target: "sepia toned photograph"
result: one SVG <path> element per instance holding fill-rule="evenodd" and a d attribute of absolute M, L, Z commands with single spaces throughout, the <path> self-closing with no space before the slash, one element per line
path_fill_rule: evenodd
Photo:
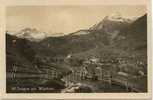
<path fill-rule="evenodd" d="M 6 7 L 6 79 L 6 92 L 9 93 L 147 93 L 148 87 L 147 82 L 148 78 L 147 49 L 147 9 L 145 5 L 83 5 L 52 5 L 50 6 L 10 6 Z"/>

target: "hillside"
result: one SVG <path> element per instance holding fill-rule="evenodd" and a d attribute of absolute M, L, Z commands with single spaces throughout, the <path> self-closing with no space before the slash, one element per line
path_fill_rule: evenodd
<path fill-rule="evenodd" d="M 121 30 L 120 34 L 119 34 L 118 38 L 115 39 L 115 44 L 114 46 L 130 53 L 137 53 L 134 55 L 141 55 L 146 57 L 147 55 L 147 15 L 145 15 L 139 18 L 134 22 L 127 27 Z"/>
<path fill-rule="evenodd" d="M 7 92 L 26 92 L 24 91 L 15 91 L 10 89 L 13 87 L 24 87 L 28 88 L 32 87 L 47 86 L 48 88 L 48 84 L 50 84 L 49 87 L 51 88 L 55 88 L 59 89 L 60 88 L 64 88 L 64 83 L 60 81 L 60 79 L 59 78 L 67 74 L 71 71 L 68 65 L 60 63 L 49 62 L 45 62 L 43 58 L 42 59 L 37 51 L 37 42 L 33 42 L 25 39 L 19 38 L 6 34 L 6 63 L 7 69 L 6 67 L 7 79 Z M 53 71 L 54 69 L 58 75 L 54 80 L 48 80 L 50 77 L 50 73 L 48 73 Z M 33 92 L 40 92 L 38 91 L 30 91 Z M 52 92 L 56 90 L 54 90 L 49 91 Z M 52 81 L 52 84 L 49 83 Z M 35 48 L 34 46 L 35 44 Z M 46 76 L 47 74 L 47 78 Z"/>

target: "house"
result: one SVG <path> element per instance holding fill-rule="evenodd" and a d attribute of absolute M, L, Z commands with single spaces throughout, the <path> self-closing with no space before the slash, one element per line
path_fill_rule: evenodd
<path fill-rule="evenodd" d="M 121 72 L 116 73 L 121 76 L 128 77 L 128 74 L 124 72 L 123 72 L 119 71 Z"/>

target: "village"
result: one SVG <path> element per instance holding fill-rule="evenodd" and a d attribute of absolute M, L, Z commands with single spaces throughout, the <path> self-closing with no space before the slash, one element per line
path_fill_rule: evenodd
<path fill-rule="evenodd" d="M 73 88 L 74 83 L 78 83 L 85 80 L 88 81 L 94 81 L 92 82 L 98 81 L 105 82 L 111 86 L 113 84 L 122 85 L 125 87 L 126 91 L 133 91 L 137 92 L 142 91 L 136 88 L 139 86 L 135 86 L 135 83 L 130 81 L 131 80 L 136 80 L 138 83 L 137 79 L 141 78 L 146 77 L 146 69 L 145 69 L 147 65 L 145 65 L 145 63 L 139 60 L 135 61 L 134 62 L 133 60 L 134 64 L 130 60 L 132 59 L 124 58 L 119 58 L 111 60 L 101 60 L 97 58 L 93 57 L 93 58 L 83 61 L 81 66 L 76 65 L 78 66 L 73 67 L 72 74 L 71 74 L 67 76 L 63 79 L 65 82 L 67 87 L 69 88 L 72 86 Z M 134 70 L 131 71 L 131 69 L 132 69 Z M 129 70 L 130 69 L 130 72 Z"/>
<path fill-rule="evenodd" d="M 113 86 L 113 84 L 124 86 L 126 91 L 132 91 L 137 92 L 142 91 L 136 88 L 139 86 L 135 86 L 135 81 L 139 82 L 138 81 L 137 79 L 146 77 L 146 64 L 140 60 L 134 61 L 130 58 L 125 58 L 107 59 L 101 59 L 94 57 L 85 60 L 83 59 L 77 59 L 70 56 L 69 56 L 64 59 L 61 57 L 57 57 L 51 60 L 56 64 L 51 64 L 47 63 L 48 61 L 52 59 L 39 59 L 39 57 L 38 56 L 36 61 L 37 61 L 36 65 L 32 67 L 33 69 L 34 70 L 29 70 L 28 66 L 24 65 L 21 65 L 25 67 L 23 67 L 22 68 L 20 64 L 13 64 L 12 70 L 7 72 L 7 77 L 13 79 L 20 79 L 31 78 L 45 80 L 55 80 L 59 79 L 65 83 L 65 87 L 64 92 L 75 92 L 75 88 L 77 90 L 78 88 L 82 86 L 82 84 L 97 82 L 101 82 L 101 84 L 108 84 L 109 86 Z M 70 66 L 70 70 L 71 72 L 64 75 L 62 75 L 61 71 L 57 69 L 57 64 L 63 62 Z M 131 81 L 136 80 L 133 82 Z M 59 69 L 61 65 L 60 64 Z"/>

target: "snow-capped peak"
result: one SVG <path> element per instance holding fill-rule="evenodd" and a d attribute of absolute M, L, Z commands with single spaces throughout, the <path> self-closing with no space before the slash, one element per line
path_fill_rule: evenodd
<path fill-rule="evenodd" d="M 124 25 L 129 24 L 135 21 L 137 19 L 133 17 L 124 17 L 119 13 L 114 13 L 110 15 L 104 17 L 102 21 L 101 21 L 97 24 L 96 24 L 89 29 L 92 30 L 101 30 L 105 28 L 108 28 L 106 29 L 111 30 L 112 27 L 113 29 L 119 26 L 119 27 L 123 27 Z"/>
<path fill-rule="evenodd" d="M 105 17 L 104 16 L 104 20 L 107 20 L 119 22 L 124 22 L 131 23 L 132 21 L 132 19 L 130 18 L 124 17 L 119 13 L 114 13 L 112 14 Z"/>
<path fill-rule="evenodd" d="M 37 29 L 33 28 L 26 28 L 24 29 L 20 30 L 22 31 L 17 32 L 16 36 L 20 38 L 25 38 L 32 41 L 38 41 L 44 39 L 46 37 L 46 33 L 38 31 Z"/>

